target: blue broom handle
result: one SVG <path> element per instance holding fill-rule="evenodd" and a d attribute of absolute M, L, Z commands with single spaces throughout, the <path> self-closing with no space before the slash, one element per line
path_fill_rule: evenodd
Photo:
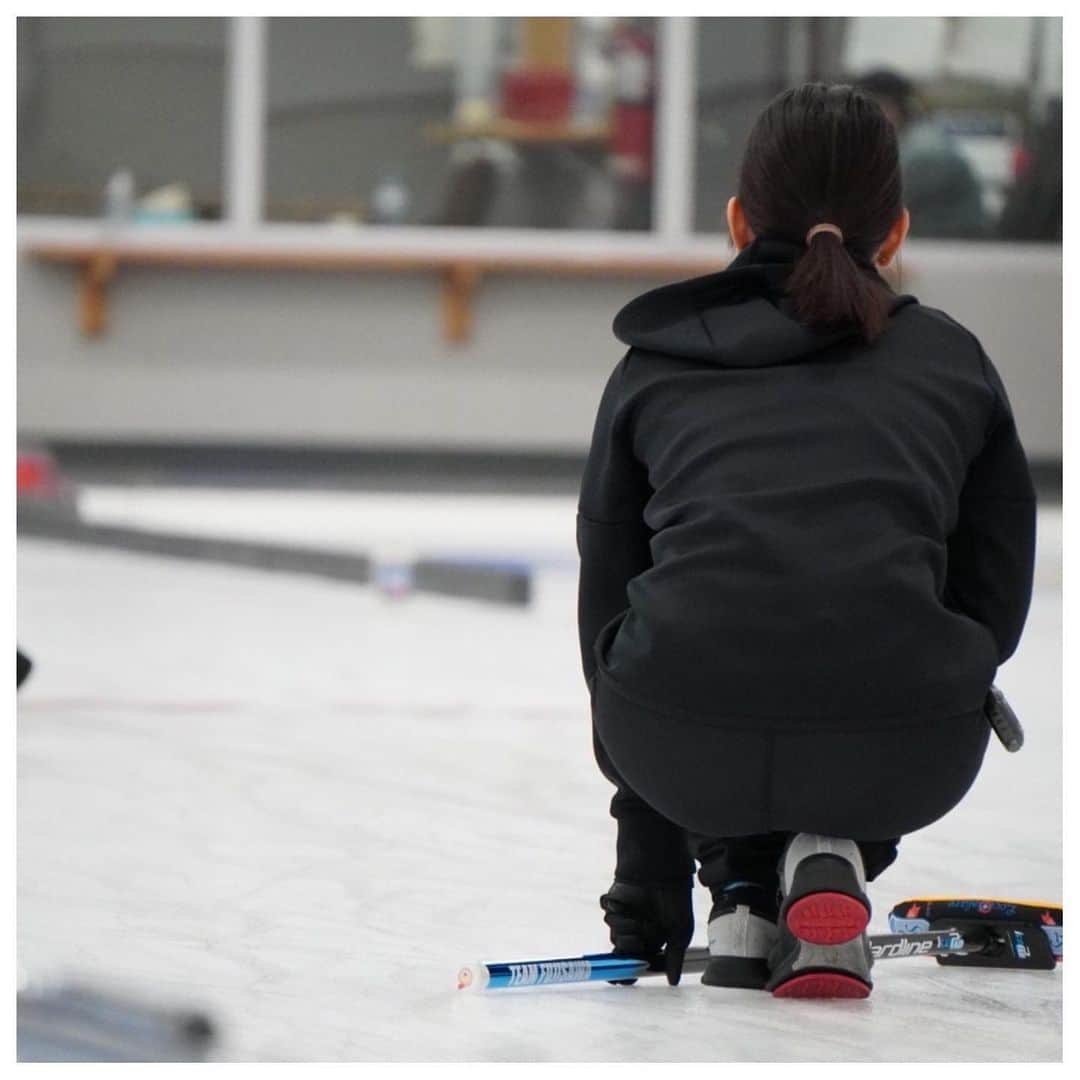
<path fill-rule="evenodd" d="M 572 957 L 508 963 L 476 963 L 467 965 L 458 972 L 458 989 L 480 989 L 484 990 L 559 984 L 634 979 L 659 973 L 650 969 L 648 961 L 636 958 L 614 956 L 609 952 Z M 688 950 L 684 971 L 701 970 L 708 956 L 707 948 L 693 948 Z"/>

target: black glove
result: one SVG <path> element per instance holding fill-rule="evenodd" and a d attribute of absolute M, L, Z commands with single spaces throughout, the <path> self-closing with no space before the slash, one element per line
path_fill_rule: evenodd
<path fill-rule="evenodd" d="M 616 880 L 607 893 L 600 897 L 600 904 L 605 913 L 604 921 L 610 928 L 610 937 L 615 954 L 642 958 L 649 961 L 652 969 L 665 971 L 669 984 L 677 985 L 680 979 L 686 951 L 693 936 L 694 922 L 691 896 L 693 881 L 691 876 L 684 881 L 643 885 Z"/>

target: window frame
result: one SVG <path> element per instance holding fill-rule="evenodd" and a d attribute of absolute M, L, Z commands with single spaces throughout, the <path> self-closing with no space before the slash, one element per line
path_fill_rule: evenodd
<path fill-rule="evenodd" d="M 210 249 L 215 242 L 258 249 L 294 245 L 305 250 L 376 252 L 393 248 L 439 256 L 451 250 L 496 255 L 513 249 L 542 255 L 594 257 L 599 250 L 612 250 L 618 255 L 656 254 L 657 244 L 674 252 L 693 245 L 693 134 L 696 114 L 694 16 L 661 17 L 658 28 L 658 55 L 662 75 L 658 82 L 656 125 L 657 167 L 653 193 L 653 229 L 639 232 L 582 229 L 562 230 L 360 225 L 346 233 L 325 224 L 270 222 L 264 217 L 267 112 L 268 16 L 228 16 L 224 113 L 223 216 L 219 221 L 182 223 L 161 228 L 140 225 L 122 229 L 124 243 L 160 242 L 193 250 Z M 83 242 L 98 235 L 119 235 L 116 225 L 107 230 L 97 218 L 25 214 L 17 216 L 20 240 Z"/>

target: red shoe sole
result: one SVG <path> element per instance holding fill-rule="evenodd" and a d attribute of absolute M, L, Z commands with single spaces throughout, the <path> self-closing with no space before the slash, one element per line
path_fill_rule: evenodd
<path fill-rule="evenodd" d="M 772 991 L 774 997 L 806 999 L 863 999 L 869 996 L 871 988 L 857 977 L 836 972 L 808 972 L 788 980 Z"/>
<path fill-rule="evenodd" d="M 852 940 L 864 932 L 869 922 L 869 912 L 859 900 L 846 894 L 830 892 L 819 892 L 807 895 L 792 903 L 785 916 L 786 925 L 798 939 L 811 944 L 824 945 L 839 945 Z"/>

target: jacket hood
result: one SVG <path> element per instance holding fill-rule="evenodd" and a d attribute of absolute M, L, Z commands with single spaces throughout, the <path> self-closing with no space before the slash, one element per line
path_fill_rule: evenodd
<path fill-rule="evenodd" d="M 786 279 L 805 248 L 787 241 L 759 237 L 739 254 L 724 271 L 653 289 L 628 303 L 616 316 L 613 327 L 616 337 L 626 345 L 650 351 L 713 362 L 727 367 L 759 367 L 790 363 L 857 334 L 853 329 L 831 332 L 812 330 L 797 320 L 785 292 Z M 896 296 L 892 312 L 916 300 L 911 295 Z"/>

